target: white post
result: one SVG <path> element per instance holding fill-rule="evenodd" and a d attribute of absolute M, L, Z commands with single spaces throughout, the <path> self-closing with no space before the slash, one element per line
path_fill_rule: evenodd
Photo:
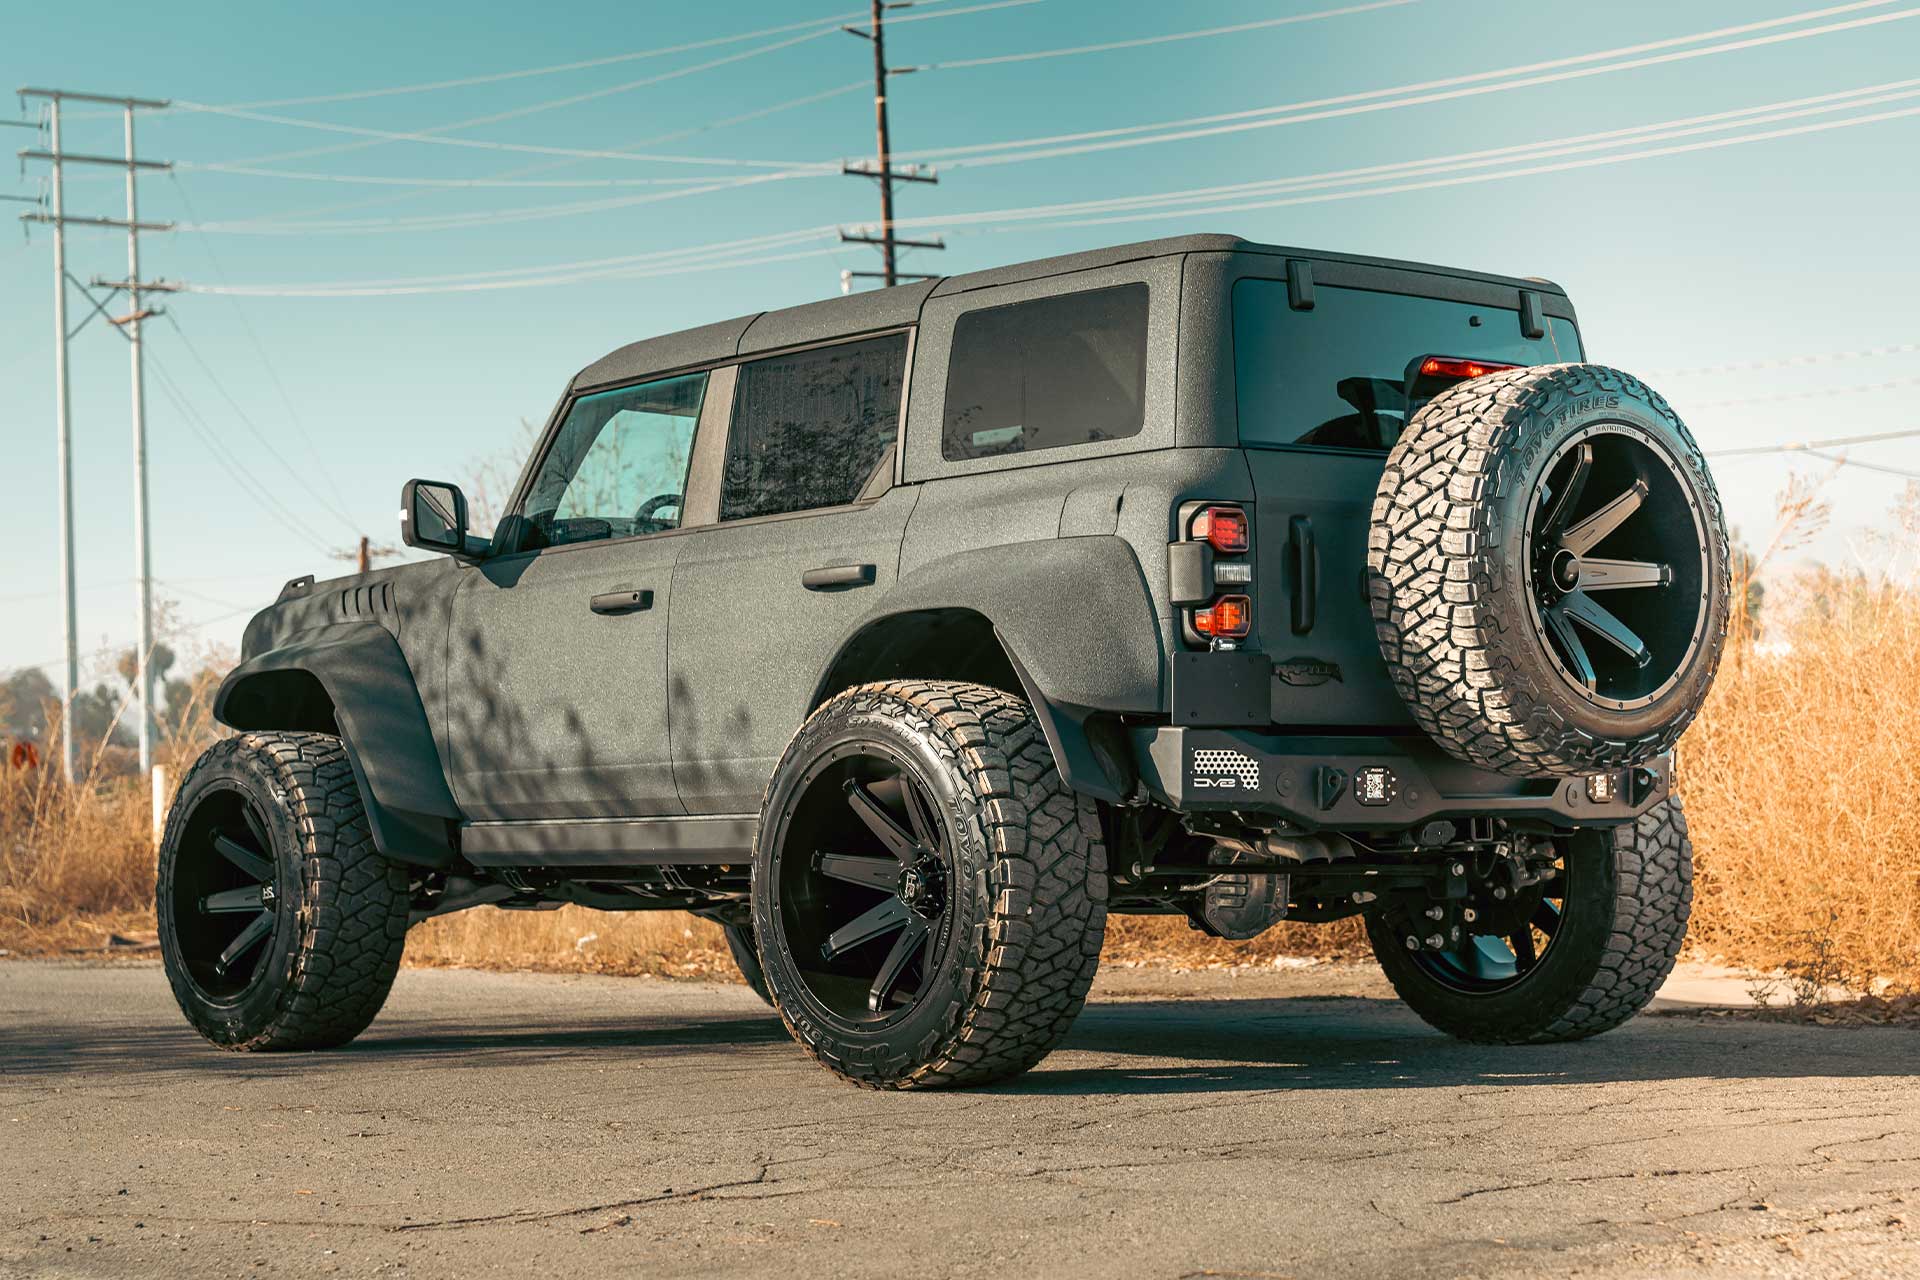
<path fill-rule="evenodd" d="M 152 766 L 150 774 L 153 845 L 157 850 L 162 840 L 169 807 L 169 799 L 166 787 L 166 770 L 164 766 Z"/>
<path fill-rule="evenodd" d="M 64 606 L 64 652 L 65 666 L 62 690 L 61 752 L 64 777 L 70 785 L 75 779 L 75 740 L 72 713 L 78 678 L 77 625 L 72 479 L 67 313 L 67 274 L 64 243 L 64 215 L 59 96 L 50 99 L 51 178 L 54 245 L 55 302 L 58 501 L 60 528 L 60 565 Z"/>
<path fill-rule="evenodd" d="M 136 660 L 136 692 L 139 710 L 139 762 L 143 774 L 153 769 L 154 717 L 152 703 L 153 684 L 150 663 L 153 646 L 151 576 L 144 406 L 144 383 L 136 184 L 134 108 L 130 103 L 125 108 L 126 187 L 128 234 L 128 286 L 131 317 L 125 326 L 131 349 L 131 398 L 133 437 L 135 540 L 138 593 L 138 616 Z M 155 793 L 156 814 L 161 801 Z"/>

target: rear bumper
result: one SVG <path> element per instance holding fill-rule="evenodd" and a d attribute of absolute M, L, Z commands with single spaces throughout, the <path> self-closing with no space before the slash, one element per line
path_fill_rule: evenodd
<path fill-rule="evenodd" d="M 1671 757 L 1663 756 L 1642 767 L 1580 777 L 1515 778 L 1493 773 L 1456 761 L 1425 737 L 1293 736 L 1229 729 L 1164 726 L 1133 729 L 1134 754 L 1144 787 L 1154 799 L 1180 812 L 1236 811 L 1277 817 L 1312 829 L 1400 828 L 1433 819 L 1484 816 L 1536 819 L 1562 826 L 1610 826 L 1630 821 L 1665 797 L 1671 785 Z"/>

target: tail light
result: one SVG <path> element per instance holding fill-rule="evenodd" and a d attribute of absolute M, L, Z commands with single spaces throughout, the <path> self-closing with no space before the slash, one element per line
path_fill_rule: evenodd
<path fill-rule="evenodd" d="M 1193 517 L 1190 529 L 1192 538 L 1209 543 L 1215 551 L 1224 554 L 1241 554 L 1249 550 L 1251 544 L 1249 523 L 1245 511 L 1238 507 L 1210 506 L 1201 509 Z"/>
<path fill-rule="evenodd" d="M 1211 605 L 1194 611 L 1191 618 L 1193 629 L 1201 635 L 1213 639 L 1234 639 L 1247 636 L 1251 628 L 1252 602 L 1250 596 L 1237 594 L 1218 597 Z"/>
<path fill-rule="evenodd" d="M 1422 362 L 1419 369 L 1420 376 L 1459 379 L 1472 379 L 1496 372 L 1519 367 L 1515 364 L 1456 357 L 1428 356 Z"/>

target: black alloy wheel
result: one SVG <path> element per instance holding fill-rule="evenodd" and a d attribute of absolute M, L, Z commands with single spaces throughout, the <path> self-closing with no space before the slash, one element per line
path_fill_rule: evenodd
<path fill-rule="evenodd" d="M 1533 618 L 1562 677 L 1598 704 L 1620 712 L 1643 707 L 1662 697 L 1689 666 L 1707 631 L 1708 544 L 1699 506 L 1674 457 L 1651 433 L 1627 423 L 1599 423 L 1565 440 L 1542 472 L 1528 520 L 1528 586 Z"/>
<path fill-rule="evenodd" d="M 768 785 L 753 855 L 752 928 L 771 1001 L 802 1049 L 845 1081 L 869 1088 L 913 1089 L 990 1083 L 1030 1069 L 1065 1036 L 1091 985 L 1104 932 L 1107 878 L 1097 810 L 1063 784 L 1033 711 L 1020 697 L 999 689 L 960 681 L 902 680 L 858 686 L 828 699 L 794 735 Z"/>
<path fill-rule="evenodd" d="M 261 974 L 270 955 L 281 902 L 275 856 L 264 819 L 242 791 L 222 787 L 203 792 L 186 816 L 184 831 L 176 859 L 173 924 L 188 979 L 209 1002 L 229 1002 L 244 993 Z"/>
<path fill-rule="evenodd" d="M 187 1019 L 206 1039 L 223 1048 L 246 1051 L 325 1048 L 349 1041 L 369 1024 L 383 1004 L 400 962 L 410 915 L 411 887 L 407 868 L 382 856 L 373 842 L 352 765 L 339 737 L 308 732 L 248 731 L 210 745 L 180 783 L 161 842 L 155 882 L 162 962 L 174 995 Z"/>
<path fill-rule="evenodd" d="M 910 765 L 877 742 L 846 746 L 818 761 L 800 789 L 780 861 L 779 902 L 783 929 L 807 990 L 825 1011 L 848 1024 L 884 1023 L 909 1011 L 926 984 L 946 940 L 951 863 L 949 842 L 927 798 L 926 783 L 915 778 Z"/>

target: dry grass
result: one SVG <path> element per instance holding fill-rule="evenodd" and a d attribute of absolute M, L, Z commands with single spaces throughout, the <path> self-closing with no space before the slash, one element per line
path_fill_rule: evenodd
<path fill-rule="evenodd" d="M 1765 645 L 1736 634 L 1707 707 L 1682 744 L 1679 778 L 1698 858 L 1693 939 L 1697 949 L 1764 970 L 1805 964 L 1817 951 L 1829 952 L 1836 975 L 1859 982 L 1877 976 L 1910 988 L 1920 986 L 1920 803 L 1912 792 L 1920 747 L 1920 591 L 1817 572 L 1795 581 L 1789 602 L 1767 605 L 1788 615 Z"/>
<path fill-rule="evenodd" d="M 1902 990 L 1920 990 L 1920 806 L 1910 794 L 1920 735 L 1920 590 L 1816 573 L 1769 597 L 1774 626 L 1765 644 L 1739 625 L 1708 706 L 1682 745 L 1680 778 L 1696 845 L 1698 880 L 1692 940 L 1697 951 L 1726 963 L 1765 969 L 1805 967 L 1816 955 L 1825 972 L 1859 988 L 1875 977 Z M 95 756 L 85 784 L 69 789 L 53 781 L 55 769 L 0 773 L 0 948 L 18 953 L 101 946 L 109 932 L 150 934 L 153 869 L 144 786 L 112 768 L 112 750 Z M 567 908 L 552 912 L 475 911 L 428 923 L 409 942 L 410 963 L 697 977 L 732 973 L 718 929 L 678 913 L 616 915 Z M 1105 953 L 1112 961 L 1201 967 L 1271 963 L 1276 956 L 1364 957 L 1366 945 L 1354 921 L 1327 928 L 1285 925 L 1247 944 L 1207 939 L 1176 918 L 1115 917 Z M 176 781 L 212 731 L 202 718 L 197 729 L 167 744 L 163 755 Z"/>

